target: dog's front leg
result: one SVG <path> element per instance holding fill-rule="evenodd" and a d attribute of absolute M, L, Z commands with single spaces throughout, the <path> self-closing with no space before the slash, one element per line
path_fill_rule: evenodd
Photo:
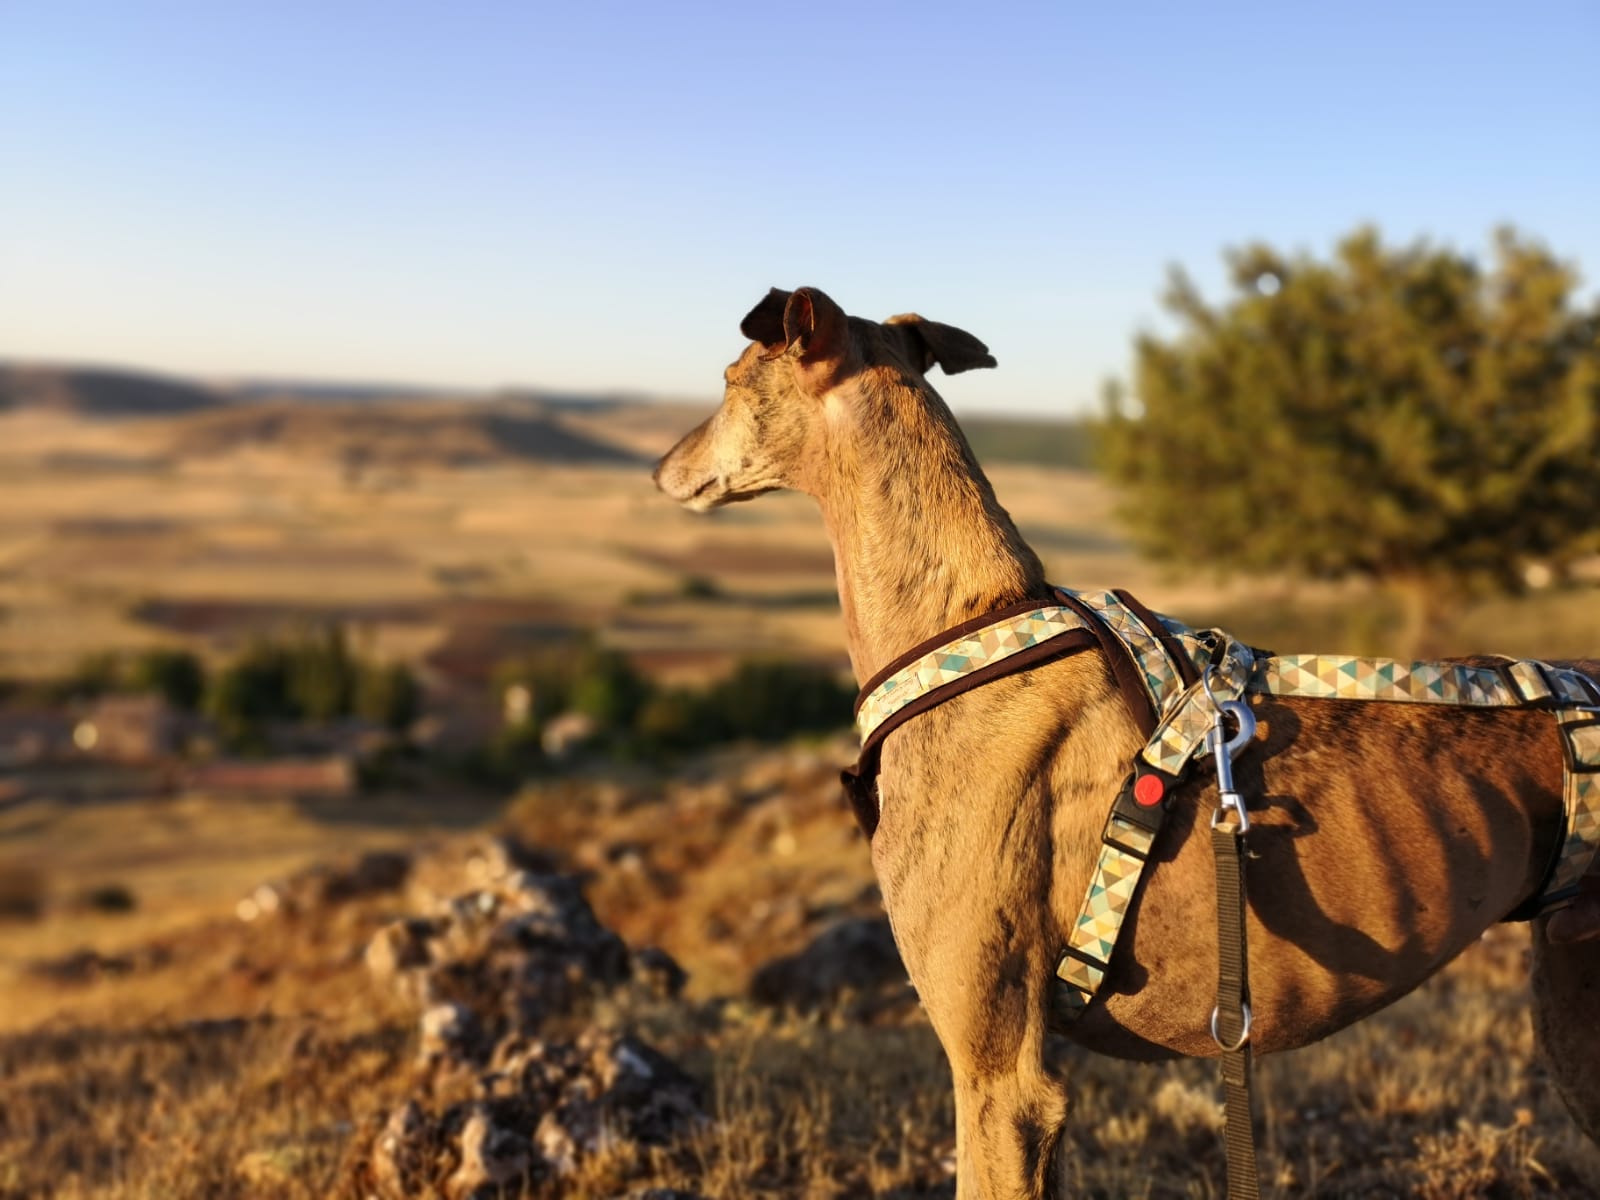
<path fill-rule="evenodd" d="M 1067 1110 L 1063 1091 L 1056 1085 L 1023 1072 L 985 1077 L 967 1073 L 952 1063 L 955 1076 L 957 1175 L 957 1200 L 1039 1200 L 1054 1195 L 1050 1169 Z"/>
<path fill-rule="evenodd" d="M 1053 973 L 1037 952 L 1038 940 L 1005 910 L 975 905 L 951 905 L 942 892 L 937 903 L 897 915 L 896 926 L 907 967 L 950 1063 L 955 1099 L 958 1200 L 1040 1200 L 1051 1195 L 1051 1168 L 1068 1109 L 1065 1086 L 1047 1067 L 1048 1016 Z"/>

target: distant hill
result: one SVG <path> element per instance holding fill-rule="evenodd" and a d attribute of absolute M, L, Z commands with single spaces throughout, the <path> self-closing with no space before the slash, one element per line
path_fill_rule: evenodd
<path fill-rule="evenodd" d="M 586 394 L 538 389 L 508 389 L 492 394 L 467 394 L 393 384 L 331 383 L 313 380 L 253 380 L 221 386 L 124 369 L 0 362 L 0 410 L 48 410 L 95 419 L 173 417 L 172 450 L 179 454 L 217 454 L 246 445 L 264 445 L 338 459 L 350 465 L 468 465 L 508 460 L 578 463 L 636 463 L 661 454 L 716 406 L 716 401 L 666 403 L 614 392 Z M 1087 469 L 1093 466 L 1092 430 L 1084 417 L 1059 420 L 963 415 L 959 419 L 981 461 Z"/>
<path fill-rule="evenodd" d="M 222 387 L 131 370 L 0 362 L 0 411 L 48 411 L 94 419 L 141 419 L 161 421 L 168 431 L 170 451 L 177 455 L 217 455 L 248 446 L 264 446 L 342 462 L 349 467 L 465 466 L 512 460 L 579 464 L 638 464 L 644 457 L 627 441 L 625 421 L 605 418 L 618 404 L 617 396 L 596 396 L 592 408 L 571 393 L 507 392 L 498 397 L 470 396 L 404 386 L 257 381 Z M 617 426 L 618 438 L 610 437 L 607 425 Z"/>
<path fill-rule="evenodd" d="M 170 450 L 180 456 L 215 455 L 248 446 L 264 446 L 309 457 L 331 458 L 353 467 L 474 466 L 512 459 L 573 464 L 638 463 L 641 458 L 630 450 L 588 432 L 567 428 L 557 419 L 530 406 L 471 401 L 428 401 L 300 402 L 279 400 L 254 403 L 238 403 L 189 416 L 174 425 Z"/>
<path fill-rule="evenodd" d="M 148 374 L 112 369 L 0 363 L 0 411 L 19 409 L 40 409 L 100 417 L 136 417 L 187 413 L 212 408 L 226 401 L 217 390 L 185 381 Z"/>

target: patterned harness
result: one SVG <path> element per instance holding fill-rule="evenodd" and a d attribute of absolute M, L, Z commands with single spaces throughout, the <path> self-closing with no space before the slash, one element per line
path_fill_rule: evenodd
<path fill-rule="evenodd" d="M 1122 590 L 1091 595 L 1055 588 L 1055 604 L 1032 601 L 1002 609 L 946 631 L 902 655 L 864 685 L 856 704 L 862 755 L 842 777 L 858 819 L 869 838 L 876 828 L 881 804 L 875 782 L 883 738 L 905 720 L 986 682 L 1083 648 L 1100 648 L 1147 740 L 1110 812 L 1089 887 L 1058 964 L 1058 1013 L 1070 1019 L 1085 1010 L 1101 986 L 1172 794 L 1206 746 L 1221 704 L 1252 694 L 1345 700 L 1426 703 L 1482 708 L 1533 707 L 1551 710 L 1562 735 L 1565 753 L 1564 828 L 1545 878 L 1533 897 L 1504 919 L 1523 920 L 1569 905 L 1600 850 L 1600 685 L 1579 672 L 1526 659 L 1481 666 L 1343 656 L 1263 654 L 1215 630 L 1197 630 L 1149 611 Z"/>

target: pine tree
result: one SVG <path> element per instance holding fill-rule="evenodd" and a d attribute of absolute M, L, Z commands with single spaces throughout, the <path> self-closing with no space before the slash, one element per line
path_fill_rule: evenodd
<path fill-rule="evenodd" d="M 1508 228 L 1497 233 L 1490 270 L 1461 254 L 1424 243 L 1392 249 L 1366 228 L 1345 239 L 1330 263 L 1254 245 L 1228 254 L 1234 295 L 1211 307 L 1181 271 L 1174 271 L 1165 303 L 1181 328 L 1173 339 L 1144 335 L 1136 341 L 1133 403 L 1114 385 L 1099 433 L 1103 463 L 1124 492 L 1123 512 L 1140 546 L 1158 559 L 1230 570 L 1287 571 L 1315 578 L 1368 577 L 1407 596 L 1411 643 L 1420 644 L 1454 598 L 1473 590 L 1515 591 L 1534 561 L 1558 568 L 1596 544 L 1600 498 L 1600 309 L 1578 310 L 1575 270 Z"/>

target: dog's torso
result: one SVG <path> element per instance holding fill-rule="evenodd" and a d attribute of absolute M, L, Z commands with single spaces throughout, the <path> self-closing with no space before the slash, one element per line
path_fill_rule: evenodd
<path fill-rule="evenodd" d="M 1288 1049 L 1322 1038 L 1412 990 L 1540 887 L 1561 829 L 1562 747 L 1553 718 L 1533 709 L 1477 709 L 1268 696 L 1257 702 L 1258 738 L 1237 761 L 1236 776 L 1251 809 L 1248 934 L 1257 1050 Z M 1026 1023 L 1025 978 L 1048 977 L 1088 883 L 1108 805 L 1143 740 L 1115 692 L 1107 688 L 1101 656 L 1089 650 L 958 697 L 896 730 L 884 744 L 879 785 L 884 810 L 872 849 L 888 908 L 911 972 L 938 1026 L 936 993 L 980 994 L 997 1024 Z M 1093 1049 L 1136 1059 L 1215 1052 L 1207 1027 L 1216 981 L 1215 884 L 1206 826 L 1216 802 L 1216 786 L 1199 772 L 1177 793 L 1097 1004 L 1063 1033 Z M 981 912 L 961 899 L 976 894 L 994 898 Z M 984 952 L 960 956 L 946 947 L 974 945 Z M 1600 662 L 1569 664 L 1600 675 Z M 960 804 L 946 802 L 954 779 Z"/>

